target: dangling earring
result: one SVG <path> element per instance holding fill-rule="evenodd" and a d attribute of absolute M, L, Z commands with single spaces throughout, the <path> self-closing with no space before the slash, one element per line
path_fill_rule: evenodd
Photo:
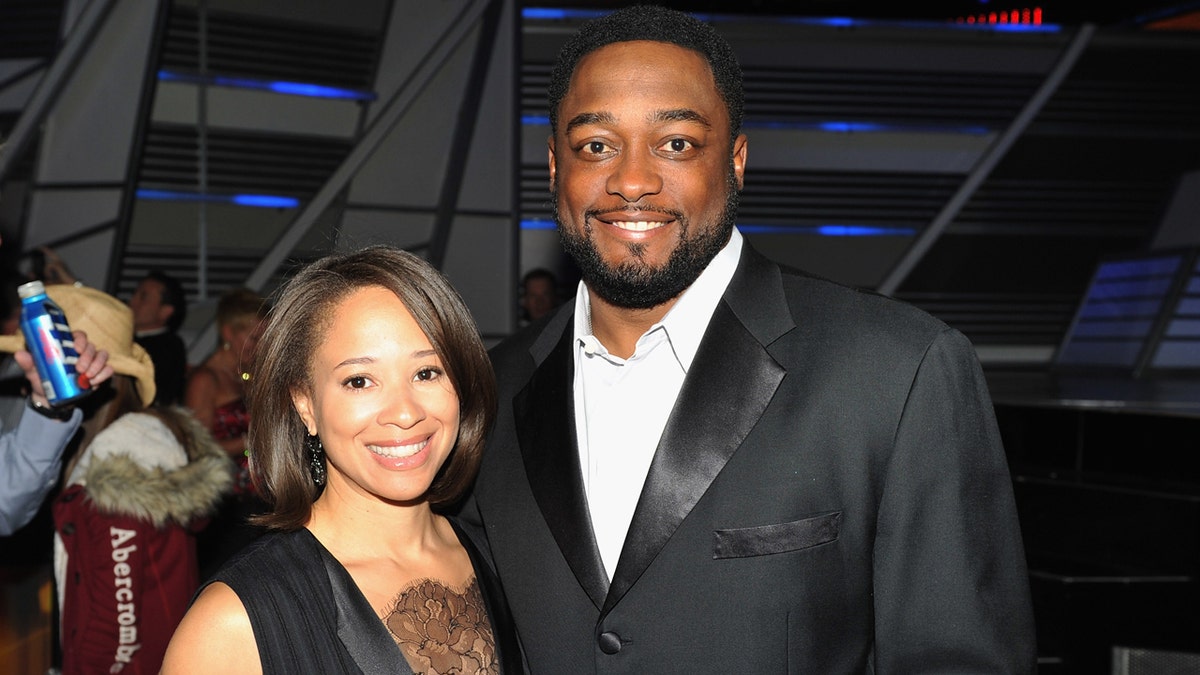
<path fill-rule="evenodd" d="M 319 436 L 315 435 L 308 435 L 306 439 L 306 445 L 309 456 L 309 468 L 314 484 L 318 487 L 324 486 L 326 479 L 325 452 Z"/>

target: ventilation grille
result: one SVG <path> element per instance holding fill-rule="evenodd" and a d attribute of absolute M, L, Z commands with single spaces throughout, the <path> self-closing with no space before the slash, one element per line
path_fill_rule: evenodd
<path fill-rule="evenodd" d="M 1200 140 L 1200 89 L 1192 84 L 1200 70 L 1200 42 L 1190 48 L 1163 46 L 1148 50 L 1144 44 L 1098 43 L 1085 53 L 1073 71 L 1041 113 L 1032 132 L 1055 133 L 1071 136 L 1088 135 L 1097 136 L 1129 135 L 1139 137 Z"/>
<path fill-rule="evenodd" d="M 1005 233 L 1017 236 L 1044 234 L 1090 237 L 1141 237 L 1157 221 L 1169 187 L 1164 182 L 1133 179 L 1091 180 L 1012 178 L 992 178 L 984 183 L 959 214 L 952 228 L 955 233 Z"/>
<path fill-rule="evenodd" d="M 117 297 L 126 298 L 131 296 L 140 280 L 151 270 L 160 270 L 179 280 L 183 286 L 189 305 L 199 302 L 199 283 L 198 260 L 194 249 L 156 246 L 130 246 L 126 249 L 117 285 Z M 260 255 L 248 254 L 245 250 L 213 248 L 208 250 L 206 270 L 207 295 L 210 299 L 218 297 L 225 291 L 244 285 L 245 281 L 262 261 Z M 292 257 L 285 260 L 266 286 L 268 293 L 283 281 L 288 274 L 314 260 L 316 256 L 305 258 Z"/>
<path fill-rule="evenodd" d="M 929 127 L 977 126 L 987 128 L 1003 127 L 1014 117 L 1038 86 L 1039 78 L 1027 75 L 991 75 L 981 78 L 978 73 L 934 73 L 852 70 L 809 70 L 769 68 L 745 68 L 744 75 L 746 96 L 745 113 L 747 121 L 818 123 L 830 121 L 864 121 L 877 123 Z"/>
<path fill-rule="evenodd" d="M 921 308 L 962 332 L 975 344 L 1002 345 L 1031 345 L 1057 346 L 1072 319 L 1078 302 L 1078 295 L 1037 293 L 1021 294 L 995 294 L 940 292 L 936 293 L 898 293 L 897 298 Z"/>
<path fill-rule="evenodd" d="M 379 33 L 356 31 L 340 27 L 265 19 L 257 16 L 211 11 L 207 12 L 207 64 L 210 73 L 266 80 L 279 80 L 320 84 L 365 91 L 372 88 L 381 38 Z M 171 10 L 161 62 L 163 68 L 195 73 L 199 71 L 199 40 L 198 15 L 195 8 L 181 6 L 176 3 Z"/>
<path fill-rule="evenodd" d="M 260 193 L 306 197 L 315 193 L 342 162 L 353 146 L 349 141 L 320 137 L 265 134 L 261 132 L 247 133 L 223 129 L 209 131 L 207 137 L 207 178 L 209 191 L 215 193 Z M 143 154 L 139 188 L 193 190 L 199 186 L 198 135 L 195 127 L 162 125 L 154 125 L 147 136 Z"/>
<path fill-rule="evenodd" d="M 1040 78 L 1032 75 L 991 75 L 982 78 L 976 73 L 921 73 L 917 72 L 818 70 L 746 67 L 744 71 L 745 101 L 745 121 L 763 123 L 818 124 L 833 121 L 847 121 L 932 128 L 980 127 L 986 129 L 1000 128 L 1008 124 L 1040 84 Z M 547 63 L 525 63 L 522 72 L 521 101 L 523 116 L 548 116 L 546 94 L 552 65 Z"/>

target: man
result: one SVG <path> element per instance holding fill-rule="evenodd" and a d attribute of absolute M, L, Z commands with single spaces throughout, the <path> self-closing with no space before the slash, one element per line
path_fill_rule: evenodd
<path fill-rule="evenodd" d="M 18 346 L 25 344 L 19 336 L 0 336 L 0 351 L 11 351 L 31 384 L 27 407 L 15 428 L 0 435 L 0 536 L 8 536 L 28 523 L 36 514 L 44 498 L 58 481 L 63 451 L 81 424 L 83 414 L 72 405 L 51 407 L 46 397 L 31 354 Z M 77 371 L 87 377 L 92 388 L 113 376 L 112 366 L 107 363 L 108 354 L 89 343 L 84 331 L 74 331 L 75 348 L 78 352 Z"/>
<path fill-rule="evenodd" d="M 523 275 L 521 285 L 520 306 L 523 314 L 522 319 L 527 322 L 534 322 L 549 314 L 558 304 L 557 278 L 550 270 L 543 268 L 536 268 Z"/>
<path fill-rule="evenodd" d="M 732 227 L 747 157 L 747 138 L 741 134 L 741 72 L 729 46 L 709 27 L 676 11 L 636 6 L 588 23 L 563 48 L 550 83 L 549 166 L 561 239 L 582 270 L 583 283 L 573 304 L 493 349 L 501 411 L 465 519 L 484 528 L 533 673 L 798 673 L 1031 672 L 1036 665 L 1028 582 L 1009 476 L 983 377 L 971 346 L 962 335 L 912 307 L 778 267 L 754 251 Z"/>
<path fill-rule="evenodd" d="M 135 341 L 146 350 L 154 364 L 157 393 L 154 403 L 166 405 L 178 404 L 182 401 L 187 369 L 187 355 L 185 345 L 177 333 L 186 315 L 186 299 L 182 285 L 178 280 L 158 270 L 151 270 L 139 283 L 128 304 L 133 311 L 135 326 Z"/>

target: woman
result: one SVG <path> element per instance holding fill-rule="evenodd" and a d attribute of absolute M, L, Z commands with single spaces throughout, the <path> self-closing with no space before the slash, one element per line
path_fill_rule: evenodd
<path fill-rule="evenodd" d="M 72 286 L 50 286 L 47 293 L 64 310 L 71 327 L 86 332 L 91 344 L 108 352 L 108 362 L 115 373 L 110 381 L 77 404 L 84 412 L 80 448 L 67 466 L 65 487 L 52 506 L 56 530 L 54 564 L 61 616 L 62 674 L 119 672 L 126 674 L 157 673 L 173 630 L 182 617 L 199 583 L 194 533 L 232 484 L 232 463 L 208 433 L 185 409 L 149 407 L 155 393 L 153 366 L 146 352 L 133 342 L 132 312 L 124 303 L 98 290 Z"/>
<path fill-rule="evenodd" d="M 495 387 L 489 360 L 467 309 L 446 280 L 423 260 L 392 247 L 372 247 L 359 252 L 325 258 L 302 271 L 285 286 L 262 337 L 251 393 L 251 468 L 255 484 L 272 510 L 256 520 L 273 530 L 233 559 L 198 596 L 171 642 L 163 672 L 479 673 L 520 672 L 519 651 L 504 597 L 491 571 L 469 539 L 437 510 L 459 501 L 472 482 L 495 410 Z"/>
<path fill-rule="evenodd" d="M 216 322 L 221 343 L 220 348 L 211 355 L 190 374 L 185 395 L 185 403 L 202 423 L 211 430 L 224 449 L 242 466 L 246 465 L 246 435 L 249 424 L 245 402 L 245 393 L 249 377 L 249 365 L 253 360 L 267 306 L 263 298 L 249 289 L 237 288 L 226 292 L 219 298 L 216 313 Z M 239 487 L 248 488 L 248 472 L 245 473 L 247 484 Z"/>
<path fill-rule="evenodd" d="M 245 396 L 250 369 L 267 310 L 266 300 L 248 288 L 234 288 L 222 294 L 217 303 L 216 320 L 221 346 L 190 374 L 185 393 L 185 404 L 213 435 L 237 465 L 233 493 L 225 499 L 208 527 L 199 535 L 198 550 L 202 576 L 206 578 L 230 557 L 259 535 L 261 531 L 247 524 L 250 517 L 263 511 L 264 506 L 252 490 L 249 474 L 247 448 L 249 417 Z"/>

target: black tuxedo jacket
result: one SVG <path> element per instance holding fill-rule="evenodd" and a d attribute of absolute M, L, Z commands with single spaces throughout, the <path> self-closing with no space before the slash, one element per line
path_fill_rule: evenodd
<path fill-rule="evenodd" d="M 1008 470 L 984 381 L 972 347 L 962 335 L 913 307 L 781 268 L 745 246 L 736 274 L 714 313 L 657 449 L 613 579 L 607 579 L 595 542 L 581 479 L 573 414 L 572 306 L 500 344 L 492 352 L 500 389 L 500 413 L 465 518 L 484 530 L 533 673 L 801 673 L 1032 672 L 1036 659 L 1028 581 Z"/>

